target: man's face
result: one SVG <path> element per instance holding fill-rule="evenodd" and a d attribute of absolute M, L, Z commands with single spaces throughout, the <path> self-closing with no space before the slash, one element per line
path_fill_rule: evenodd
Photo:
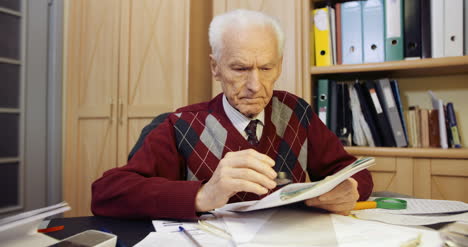
<path fill-rule="evenodd" d="M 270 28 L 254 27 L 241 30 L 231 30 L 225 33 L 223 37 L 223 49 L 222 49 L 220 58 L 217 62 L 211 55 L 211 66 L 212 72 L 216 80 L 221 82 L 223 91 L 231 105 L 244 115 L 250 118 L 254 117 L 260 113 L 266 106 L 269 102 L 272 96 L 274 84 L 281 73 L 282 61 L 277 48 L 277 41 L 273 32 Z"/>

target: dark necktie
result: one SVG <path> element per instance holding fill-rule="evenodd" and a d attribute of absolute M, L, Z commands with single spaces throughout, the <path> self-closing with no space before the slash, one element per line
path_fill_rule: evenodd
<path fill-rule="evenodd" d="M 247 127 L 245 129 L 246 132 L 248 137 L 247 139 L 250 144 L 255 146 L 258 145 L 259 142 L 256 133 L 257 125 L 259 121 L 260 120 L 251 120 Z"/>

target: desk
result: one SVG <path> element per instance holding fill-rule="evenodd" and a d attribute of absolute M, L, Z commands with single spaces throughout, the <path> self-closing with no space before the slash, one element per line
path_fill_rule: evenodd
<path fill-rule="evenodd" d="M 116 235 L 122 243 L 129 247 L 134 245 L 143 239 L 151 232 L 154 230 L 151 220 L 127 220 L 95 216 L 90 216 L 88 217 L 56 218 L 51 220 L 48 227 L 51 227 L 63 225 L 65 229 L 55 232 L 47 233 L 47 235 L 57 239 L 63 239 L 86 230 L 93 229 L 98 230 L 102 227 L 106 228 Z M 371 195 L 377 197 L 410 197 L 405 195 L 389 192 L 376 192 Z M 434 229 L 440 229 L 445 223 L 427 226 Z"/>

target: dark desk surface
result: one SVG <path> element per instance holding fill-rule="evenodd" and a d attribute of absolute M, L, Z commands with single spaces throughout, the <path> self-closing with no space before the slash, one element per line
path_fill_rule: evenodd
<path fill-rule="evenodd" d="M 51 220 L 48 227 L 59 226 L 63 225 L 65 229 L 55 232 L 47 233 L 47 235 L 57 239 L 63 239 L 86 230 L 94 229 L 95 230 L 103 230 L 100 228 L 104 228 L 110 231 L 114 234 L 118 236 L 119 241 L 129 247 L 134 245 L 144 238 L 152 231 L 154 231 L 151 220 L 126 220 L 94 216 L 88 217 L 58 218 L 56 218 Z"/>

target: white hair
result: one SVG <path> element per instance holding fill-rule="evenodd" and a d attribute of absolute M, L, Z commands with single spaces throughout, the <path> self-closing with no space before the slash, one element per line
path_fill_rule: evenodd
<path fill-rule="evenodd" d="M 210 24 L 209 31 L 209 40 L 212 51 L 212 54 L 216 60 L 219 60 L 221 56 L 221 52 L 223 48 L 223 40 L 222 40 L 224 32 L 233 25 L 237 28 L 242 28 L 256 26 L 271 27 L 275 35 L 278 46 L 278 54 L 282 57 L 284 44 L 284 33 L 279 23 L 276 19 L 261 12 L 242 9 L 237 9 L 214 17 Z"/>

